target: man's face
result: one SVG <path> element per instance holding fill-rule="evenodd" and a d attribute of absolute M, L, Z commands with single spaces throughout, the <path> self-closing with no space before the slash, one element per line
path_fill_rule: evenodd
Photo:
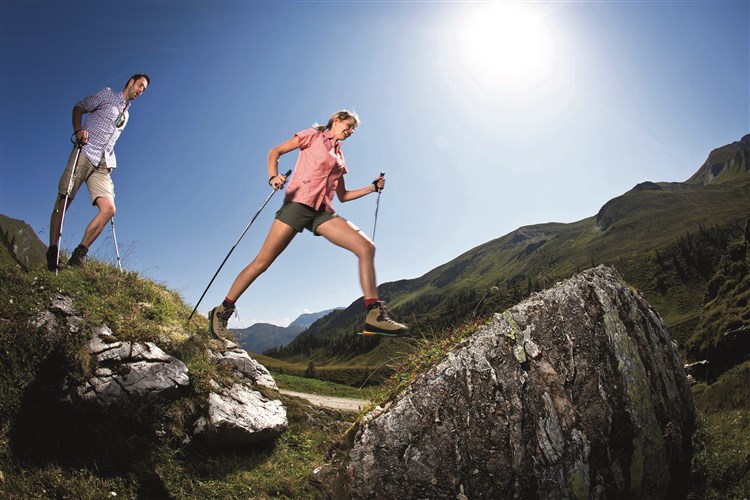
<path fill-rule="evenodd" d="M 123 93 L 127 100 L 131 100 L 135 99 L 143 93 L 148 87 L 148 83 L 146 79 L 142 77 L 138 78 L 139 79 L 129 81 Z"/>

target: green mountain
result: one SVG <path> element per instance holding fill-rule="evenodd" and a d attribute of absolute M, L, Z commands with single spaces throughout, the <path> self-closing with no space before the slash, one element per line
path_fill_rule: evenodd
<path fill-rule="evenodd" d="M 0 214 L 0 265 L 19 264 L 26 270 L 46 264 L 45 253 L 47 248 L 41 241 L 31 227 L 22 220 L 14 219 Z"/>
<path fill-rule="evenodd" d="M 606 264 L 616 267 L 627 282 L 639 289 L 662 316 L 676 340 L 684 342 L 697 326 L 706 288 L 729 242 L 742 234 L 744 222 L 750 212 L 750 134 L 740 140 L 712 151 L 703 165 L 686 182 L 644 182 L 606 203 L 596 215 L 573 223 L 548 223 L 526 226 L 472 249 L 418 278 L 382 284 L 380 290 L 397 318 L 410 324 L 417 336 L 429 336 L 460 324 L 475 315 L 481 317 L 509 307 L 525 296 L 592 266 Z M 327 364 L 362 366 L 384 361 L 409 347 L 402 341 L 362 338 L 351 334 L 358 330 L 364 317 L 360 299 L 348 307 L 319 320 L 276 356 L 288 362 L 315 361 L 319 375 L 325 372 L 319 368 Z"/>

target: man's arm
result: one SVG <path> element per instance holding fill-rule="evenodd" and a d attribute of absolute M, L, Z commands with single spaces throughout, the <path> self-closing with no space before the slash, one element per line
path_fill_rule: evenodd
<path fill-rule="evenodd" d="M 81 144 L 86 144 L 88 141 L 88 131 L 82 129 L 82 122 L 83 110 L 78 106 L 74 106 L 72 114 L 72 123 L 74 132 L 76 136 L 76 140 Z"/>

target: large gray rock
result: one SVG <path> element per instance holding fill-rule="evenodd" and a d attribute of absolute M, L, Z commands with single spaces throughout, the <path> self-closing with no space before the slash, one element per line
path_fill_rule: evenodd
<path fill-rule="evenodd" d="M 77 391 L 82 399 L 95 401 L 102 405 L 108 405 L 123 397 L 139 395 L 170 397 L 176 395 L 180 389 L 189 386 L 188 369 L 182 361 L 167 354 L 152 342 L 139 342 L 119 341 L 106 326 L 93 328 L 91 340 L 87 344 L 88 352 L 94 357 L 96 365 L 92 375 Z"/>
<path fill-rule="evenodd" d="M 362 421 L 349 456 L 348 489 L 353 498 L 661 498 L 682 493 L 690 462 L 690 438 L 694 426 L 695 410 L 683 367 L 661 319 L 639 294 L 627 286 L 613 269 L 601 267 L 585 272 L 496 316 L 392 402 L 370 413 Z"/>

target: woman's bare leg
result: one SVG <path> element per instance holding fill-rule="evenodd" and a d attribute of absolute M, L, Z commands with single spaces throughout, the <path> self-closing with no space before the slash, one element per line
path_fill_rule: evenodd
<path fill-rule="evenodd" d="M 359 258 L 359 274 L 361 286 L 365 298 L 378 298 L 378 294 L 375 269 L 374 265 L 375 245 L 364 233 L 351 223 L 342 218 L 337 217 L 318 226 L 317 233 L 333 243 L 354 253 Z"/>

